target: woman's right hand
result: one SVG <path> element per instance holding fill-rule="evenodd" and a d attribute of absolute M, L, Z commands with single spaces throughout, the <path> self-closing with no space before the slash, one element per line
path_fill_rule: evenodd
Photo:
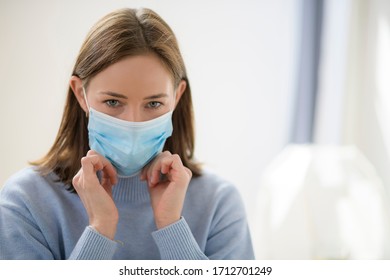
<path fill-rule="evenodd" d="M 74 176 L 72 183 L 80 198 L 88 214 L 90 226 L 91 226 L 101 234 L 113 240 L 115 235 L 119 216 L 118 211 L 112 197 L 112 188 L 117 182 L 116 170 L 108 160 L 93 150 L 90 150 L 85 157 L 81 158 L 81 168 L 78 173 Z M 96 173 L 98 171 L 102 171 L 101 183 L 100 183 Z"/>

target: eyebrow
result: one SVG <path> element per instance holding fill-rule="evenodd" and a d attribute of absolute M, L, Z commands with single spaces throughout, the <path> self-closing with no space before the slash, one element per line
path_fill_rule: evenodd
<path fill-rule="evenodd" d="M 146 97 L 146 98 L 143 99 L 145 100 L 149 100 L 153 99 L 166 98 L 168 97 L 168 94 L 164 93 L 159 93 L 161 94 L 158 94 Z"/>
<path fill-rule="evenodd" d="M 124 99 L 128 99 L 128 97 L 127 96 L 122 94 L 109 91 L 103 91 L 99 93 L 103 95 L 108 95 L 112 97 L 120 98 Z M 149 100 L 156 99 L 165 98 L 169 97 L 168 94 L 164 93 L 160 93 L 158 94 L 152 95 L 144 98 L 144 100 Z"/>
<path fill-rule="evenodd" d="M 109 91 L 104 91 L 99 93 L 103 95 L 108 95 L 113 97 L 125 99 L 129 99 L 128 98 L 127 96 L 122 94 Z"/>

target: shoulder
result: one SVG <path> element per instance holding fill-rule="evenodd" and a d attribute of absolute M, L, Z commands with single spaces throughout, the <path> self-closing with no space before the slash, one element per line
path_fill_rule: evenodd
<path fill-rule="evenodd" d="M 194 187 L 201 188 L 206 188 L 210 190 L 211 191 L 232 191 L 236 189 L 236 188 L 233 183 L 224 178 L 213 171 L 209 169 L 205 169 L 202 171 L 202 175 L 197 177 L 193 177 L 189 185 L 193 185 Z"/>
<path fill-rule="evenodd" d="M 238 221 L 246 221 L 246 213 L 244 204 L 238 189 L 233 183 L 226 179 L 209 170 L 204 170 L 201 176 L 192 179 L 188 188 L 185 201 L 183 215 L 189 223 L 192 230 L 198 227 L 203 228 L 215 229 L 229 225 Z M 202 216 L 202 220 L 198 218 Z M 199 225 L 203 223 L 203 227 Z"/>
<path fill-rule="evenodd" d="M 44 177 L 40 174 L 36 167 L 27 167 L 12 175 L 5 183 L 2 189 L 2 192 L 7 192 L 15 190 L 19 190 L 24 188 L 28 186 L 33 187 L 40 184 L 45 181 Z"/>
<path fill-rule="evenodd" d="M 5 181 L 3 188 L 2 186 L 1 193 L 3 194 L 11 192 L 22 189 L 24 186 L 31 185 L 34 181 L 39 181 L 41 176 L 39 174 L 35 167 L 27 167 L 23 169 L 22 169 L 14 174 Z"/>
<path fill-rule="evenodd" d="M 57 184 L 54 179 L 54 175 L 50 174 L 47 176 L 42 176 L 37 167 L 26 167 L 13 175 L 7 180 L 3 186 L 0 191 L 0 204 L 4 205 L 5 204 L 14 202 L 18 201 L 20 203 L 27 204 L 31 201 L 34 201 L 35 198 L 44 198 L 54 191 L 53 186 Z M 58 190 L 61 188 L 57 188 Z"/>
<path fill-rule="evenodd" d="M 203 170 L 203 171 L 201 176 L 195 177 L 191 180 L 188 191 L 188 195 L 195 197 L 204 201 L 208 201 L 214 204 L 223 201 L 229 201 L 234 204 L 241 203 L 241 197 L 239 192 L 235 185 L 231 182 L 212 171 L 207 169 Z"/>

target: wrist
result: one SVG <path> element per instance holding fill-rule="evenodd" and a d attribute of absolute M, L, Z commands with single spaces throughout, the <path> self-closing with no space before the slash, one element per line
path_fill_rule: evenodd
<path fill-rule="evenodd" d="M 92 223 L 91 222 L 90 227 L 96 231 L 100 234 L 114 241 L 117 228 L 117 222 L 113 223 L 112 222 L 110 223 Z"/>
<path fill-rule="evenodd" d="M 180 220 L 181 216 L 179 215 L 174 217 L 162 219 L 156 219 L 156 226 L 158 230 L 168 226 L 174 223 L 175 223 Z"/>

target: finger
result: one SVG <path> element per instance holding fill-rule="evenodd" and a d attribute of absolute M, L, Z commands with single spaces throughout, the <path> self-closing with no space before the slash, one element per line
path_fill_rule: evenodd
<path fill-rule="evenodd" d="M 114 169 L 109 169 L 111 164 L 107 165 L 108 161 L 104 158 L 100 156 L 89 153 L 87 156 L 82 158 L 81 162 L 82 166 L 81 170 L 82 170 L 81 182 L 83 187 L 91 187 L 96 186 L 100 184 L 96 172 L 100 170 L 102 171 L 102 181 L 101 185 L 111 196 L 111 190 L 112 186 L 116 183 L 116 173 Z"/>
<path fill-rule="evenodd" d="M 110 183 L 112 182 L 108 182 L 104 184 L 101 184 L 101 185 L 107 194 L 112 198 L 113 198 L 113 192 L 112 192 L 114 184 Z"/>
<path fill-rule="evenodd" d="M 159 182 L 161 166 L 160 163 L 163 158 L 168 157 L 172 154 L 168 151 L 165 151 L 161 153 L 150 163 L 149 163 L 145 171 L 145 179 L 147 179 L 149 184 L 154 185 L 158 183 Z"/>
<path fill-rule="evenodd" d="M 170 168 L 177 170 L 180 170 L 184 168 L 184 166 L 179 155 L 175 154 L 173 155 L 172 156 L 172 161 L 170 165 Z"/>
<path fill-rule="evenodd" d="M 98 153 L 97 152 L 93 150 L 89 150 L 87 153 L 87 156 L 98 155 L 100 154 Z"/>
<path fill-rule="evenodd" d="M 89 150 L 87 154 L 87 157 L 92 157 L 95 161 L 96 157 L 97 157 L 99 161 L 99 167 L 101 167 L 95 171 L 102 170 L 103 174 L 102 175 L 102 184 L 105 188 L 107 186 L 111 187 L 111 186 L 116 184 L 117 182 L 117 174 L 116 170 L 113 166 L 110 161 L 95 151 L 93 150 Z"/>
<path fill-rule="evenodd" d="M 103 177 L 101 181 L 101 183 L 102 187 L 106 190 L 107 194 L 108 192 L 111 196 L 112 190 L 112 188 L 115 184 L 112 182 L 111 181 L 109 177 Z"/>
<path fill-rule="evenodd" d="M 188 178 L 192 178 L 192 172 L 189 168 L 185 167 L 184 166 L 185 171 L 186 171 L 188 176 L 190 177 Z"/>
<path fill-rule="evenodd" d="M 93 181 L 98 180 L 96 173 L 97 171 L 102 169 L 103 166 L 101 162 L 98 157 L 94 155 L 95 156 L 87 156 L 82 158 L 81 161 L 81 167 L 83 178 L 87 181 Z"/>
<path fill-rule="evenodd" d="M 150 181 L 151 187 L 155 186 L 157 184 L 161 181 L 161 174 L 168 175 L 163 177 L 168 178 L 168 180 L 172 181 L 171 172 L 172 168 L 180 173 L 185 172 L 184 169 L 181 159 L 177 154 L 174 155 L 166 156 L 161 158 L 155 165 L 153 168 L 152 172 L 152 176 Z"/>
<path fill-rule="evenodd" d="M 174 182 L 183 182 L 187 181 L 187 184 L 192 177 L 192 173 L 190 169 L 185 166 L 184 165 L 179 155 L 175 154 L 169 158 L 169 160 L 166 159 L 162 161 L 162 170 L 164 170 L 164 172 L 168 170 L 167 177 L 169 181 Z"/>
<path fill-rule="evenodd" d="M 150 164 L 146 164 L 148 165 L 144 166 L 142 170 L 141 169 L 140 180 L 143 181 L 147 179 L 147 173 L 150 166 Z"/>
<path fill-rule="evenodd" d="M 160 170 L 162 174 L 166 174 L 170 173 L 171 169 L 178 170 L 176 171 L 181 171 L 184 167 L 181 160 L 180 156 L 179 156 L 176 154 L 175 154 L 168 157 L 162 158 L 160 162 Z"/>
<path fill-rule="evenodd" d="M 105 188 L 105 185 L 110 186 L 115 185 L 117 182 L 117 174 L 115 168 L 109 162 L 109 165 L 105 165 L 104 161 L 103 163 L 103 167 L 102 172 L 103 172 L 102 177 L 102 184 Z"/>
<path fill-rule="evenodd" d="M 82 171 L 81 169 L 80 169 L 77 174 L 73 177 L 72 182 L 72 184 L 76 190 L 77 192 L 77 189 L 79 186 L 80 179 Z"/>
<path fill-rule="evenodd" d="M 103 164 L 98 155 L 91 154 L 87 154 L 86 156 L 81 159 L 81 163 L 83 167 L 83 162 L 86 168 L 92 167 L 91 166 L 87 167 L 87 165 L 92 165 L 93 168 L 95 172 L 102 169 L 103 168 Z"/>
<path fill-rule="evenodd" d="M 149 182 L 151 187 L 152 187 L 158 184 L 160 181 L 161 174 L 160 169 L 160 165 L 161 164 L 157 163 L 154 168 L 152 172 L 152 174 Z"/>

